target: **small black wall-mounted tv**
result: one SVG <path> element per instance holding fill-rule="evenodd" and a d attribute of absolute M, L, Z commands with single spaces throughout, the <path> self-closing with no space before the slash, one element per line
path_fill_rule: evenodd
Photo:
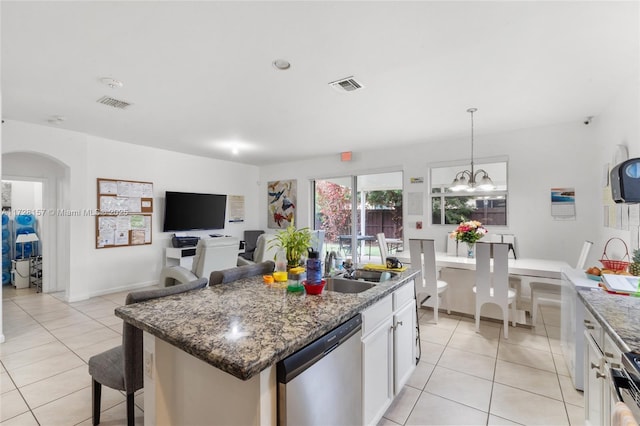
<path fill-rule="evenodd" d="M 165 210 L 163 231 L 168 232 L 198 230 L 213 230 L 224 229 L 225 224 L 226 206 L 227 195 L 217 194 L 191 193 L 166 191 L 165 202 Z"/>

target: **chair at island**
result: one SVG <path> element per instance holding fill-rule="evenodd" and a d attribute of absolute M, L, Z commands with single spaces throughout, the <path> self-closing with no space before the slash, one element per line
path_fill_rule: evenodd
<path fill-rule="evenodd" d="M 186 283 L 201 278 L 208 278 L 212 271 L 225 269 L 233 267 L 237 265 L 238 261 L 239 239 L 234 237 L 215 237 L 200 239 L 196 247 L 196 253 L 194 257 L 191 270 L 180 266 L 167 266 L 162 269 L 159 285 L 165 287 L 171 286 L 180 283 Z"/>
<path fill-rule="evenodd" d="M 125 322 L 123 322 L 122 345 L 90 357 L 88 364 L 89 373 L 92 377 L 92 398 L 93 426 L 100 423 L 101 390 L 103 385 L 126 393 L 127 401 L 127 424 L 131 426 L 135 424 L 134 407 L 134 393 L 143 387 L 144 383 L 143 376 L 143 331 Z M 167 296 L 207 287 L 207 278 L 201 278 L 194 281 L 170 287 L 151 290 L 143 290 L 132 292 L 127 295 L 125 304 L 129 305 Z"/>
<path fill-rule="evenodd" d="M 511 311 L 513 326 L 516 327 L 516 291 L 509 287 L 508 258 L 509 244 L 503 243 L 479 243 L 475 244 L 476 250 L 476 284 L 473 288 L 473 292 L 476 294 L 475 313 L 476 332 L 479 332 L 481 307 L 487 303 L 493 303 L 497 305 L 501 308 L 504 326 L 504 337 L 508 338 L 509 305 L 511 307 Z M 493 272 L 491 272 L 491 253 L 493 250 Z"/>
<path fill-rule="evenodd" d="M 416 278 L 415 285 L 418 307 L 420 307 L 428 298 L 433 297 L 434 303 L 434 320 L 437 325 L 438 322 L 438 315 L 440 304 L 440 297 L 446 306 L 448 315 L 450 312 L 447 297 L 448 282 L 438 279 L 438 271 L 436 267 L 435 242 L 431 239 L 409 239 L 409 243 L 411 263 L 411 268 L 421 270 L 420 277 Z"/>
<path fill-rule="evenodd" d="M 260 275 L 271 274 L 275 268 L 275 263 L 272 261 L 266 261 L 260 263 L 240 266 L 218 271 L 213 271 L 210 275 L 209 282 L 211 286 L 219 284 L 224 284 L 241 279 Z"/>
<path fill-rule="evenodd" d="M 531 313 L 532 325 L 536 327 L 538 307 L 541 304 L 545 304 L 552 303 L 556 305 L 560 303 L 561 290 L 561 286 L 557 284 L 542 282 L 530 282 L 532 308 Z M 584 241 L 575 269 L 583 269 L 587 258 L 593 243 L 590 241 Z"/>
<path fill-rule="evenodd" d="M 388 247 L 386 242 L 386 238 L 384 233 L 379 233 L 375 235 L 377 239 L 380 252 L 381 260 L 381 264 L 386 265 L 386 260 L 388 256 Z"/>

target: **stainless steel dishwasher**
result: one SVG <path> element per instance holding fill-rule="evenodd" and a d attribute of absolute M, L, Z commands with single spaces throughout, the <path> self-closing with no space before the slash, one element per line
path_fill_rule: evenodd
<path fill-rule="evenodd" d="M 362 425 L 361 316 L 357 315 L 340 326 L 281 361 L 277 363 L 278 397 L 278 424 L 282 426 L 287 425 Z"/>

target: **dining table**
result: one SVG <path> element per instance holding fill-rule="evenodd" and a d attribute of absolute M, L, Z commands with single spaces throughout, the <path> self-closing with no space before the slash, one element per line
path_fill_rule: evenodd
<path fill-rule="evenodd" d="M 520 258 L 516 259 L 508 259 L 508 268 L 510 279 L 510 283 L 516 290 L 517 315 L 516 323 L 531 326 L 526 314 L 531 311 L 529 283 L 534 282 L 542 282 L 560 285 L 561 281 L 562 271 L 570 266 L 567 262 L 559 260 L 532 258 Z M 475 316 L 475 297 L 473 290 L 475 279 L 476 259 L 463 256 L 457 256 L 440 252 L 436 254 L 436 266 L 439 272 L 439 279 L 448 282 L 447 296 L 448 308 L 453 312 L 469 316 Z M 488 304 L 482 307 L 481 316 L 494 319 L 502 319 L 500 308 L 494 304 Z M 447 304 L 440 303 L 440 309 L 446 308 Z M 410 258 L 400 259 L 410 264 Z M 423 305 L 429 307 L 429 300 Z"/>

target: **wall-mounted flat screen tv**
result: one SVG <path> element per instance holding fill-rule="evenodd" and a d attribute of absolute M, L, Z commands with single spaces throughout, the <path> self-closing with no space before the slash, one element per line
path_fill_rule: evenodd
<path fill-rule="evenodd" d="M 168 232 L 198 230 L 211 230 L 224 229 L 225 224 L 226 204 L 227 196 L 218 194 L 190 193 L 166 191 L 165 204 L 165 210 L 163 231 Z"/>

